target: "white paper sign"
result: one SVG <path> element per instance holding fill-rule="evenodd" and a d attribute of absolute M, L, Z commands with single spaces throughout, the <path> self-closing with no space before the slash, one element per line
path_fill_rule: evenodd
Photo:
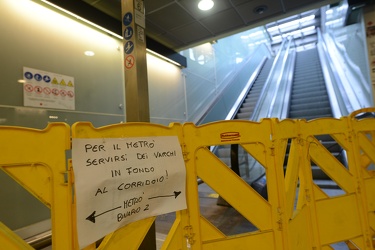
<path fill-rule="evenodd" d="M 186 209 L 186 174 L 184 162 L 179 142 L 177 136 L 161 136 L 155 137 L 83 139 L 72 139 L 72 155 L 75 180 L 75 190 L 77 205 L 77 225 L 79 246 L 82 248 L 100 239 L 104 236 L 129 223 L 146 218 L 179 210 Z"/>
<path fill-rule="evenodd" d="M 73 77 L 50 72 L 40 70 L 26 67 L 23 68 L 24 82 L 24 86 L 23 90 L 24 98 L 24 106 L 60 109 L 75 110 L 75 94 L 74 79 Z"/>

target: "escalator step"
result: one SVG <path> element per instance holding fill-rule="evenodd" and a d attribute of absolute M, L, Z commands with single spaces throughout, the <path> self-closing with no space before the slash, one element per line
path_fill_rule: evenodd
<path fill-rule="evenodd" d="M 298 78 L 299 77 L 305 77 L 305 79 L 306 79 L 310 77 L 314 78 L 314 77 L 322 75 L 320 71 L 320 66 L 318 67 L 311 66 L 307 68 L 302 70 L 298 68 L 296 68 L 297 72 L 294 75 L 294 77 Z"/>
<path fill-rule="evenodd" d="M 327 101 L 328 99 L 328 95 L 323 95 L 325 96 L 313 96 L 309 98 L 309 101 L 312 102 L 316 103 L 323 102 Z M 292 100 L 291 106 L 296 105 L 301 105 L 306 103 L 306 99 L 302 98 L 300 99 L 296 99 Z"/>
<path fill-rule="evenodd" d="M 244 104 L 250 103 L 249 102 L 251 103 L 253 102 L 257 102 L 257 101 L 259 97 L 259 95 L 253 94 L 255 95 L 251 95 L 246 98 L 245 97 Z"/>
<path fill-rule="evenodd" d="M 306 100 L 303 102 L 314 102 L 312 101 L 319 97 L 325 98 L 324 97 L 326 98 L 321 100 L 324 101 L 329 100 L 328 97 L 327 92 L 321 91 L 323 92 L 311 92 L 303 93 L 293 96 L 294 99 L 293 99 L 291 103 L 292 105 L 296 102 L 303 100 Z"/>
<path fill-rule="evenodd" d="M 239 112 L 240 114 L 243 113 L 251 113 L 253 111 L 254 107 L 255 106 L 251 106 L 247 107 L 244 107 L 240 108 Z"/>
<path fill-rule="evenodd" d="M 293 99 L 292 100 L 292 104 L 294 99 L 306 98 L 310 98 L 310 97 L 312 98 L 320 96 L 327 96 L 328 99 L 327 91 L 322 90 L 320 91 L 307 91 L 309 92 L 295 94 L 292 92 Z"/>
<path fill-rule="evenodd" d="M 305 113 L 303 114 L 299 113 L 295 113 L 297 114 L 292 114 L 291 113 L 290 118 L 295 119 L 302 119 L 309 120 L 313 119 L 324 118 L 331 117 L 331 114 L 327 113 L 311 113 L 307 114 Z"/>
<path fill-rule="evenodd" d="M 313 49 L 299 52 L 297 52 L 295 65 L 295 69 L 291 94 L 289 113 L 289 118 L 296 119 L 304 119 L 308 120 L 328 117 L 332 117 L 332 112 L 329 99 L 327 92 L 317 49 Z M 315 138 L 339 160 L 342 156 L 342 151 L 341 146 L 328 135 L 320 135 Z M 325 180 L 330 180 L 329 178 L 322 169 L 312 163 L 312 175 L 314 179 Z M 290 144 L 287 147 L 287 152 L 289 152 Z M 287 158 L 284 162 L 287 163 Z"/>
<path fill-rule="evenodd" d="M 245 104 L 244 102 L 241 107 L 251 107 L 255 106 L 255 105 L 257 101 L 258 100 L 250 101 L 252 100 L 247 100 Z"/>
<path fill-rule="evenodd" d="M 316 135 L 315 138 L 320 141 L 334 141 L 334 140 L 331 135 L 327 134 L 322 134 L 324 135 Z"/>
<path fill-rule="evenodd" d="M 302 116 L 298 116 L 294 117 L 290 116 L 289 118 L 296 119 L 302 119 L 309 120 L 321 118 L 330 118 L 333 116 L 329 114 L 324 114 L 326 115 L 320 115 L 318 116 L 314 115 L 310 116 L 306 115 Z"/>
<path fill-rule="evenodd" d="M 261 85 L 256 84 L 255 86 L 254 84 L 251 90 L 260 90 L 264 87 Z"/>
<path fill-rule="evenodd" d="M 255 107 L 260 95 L 264 85 L 268 77 L 270 69 L 271 69 L 273 62 L 273 60 L 268 59 L 263 66 L 258 76 L 254 82 L 250 90 L 242 104 L 237 114 L 236 115 L 235 119 L 240 119 L 249 120 Z"/>
<path fill-rule="evenodd" d="M 260 90 L 256 89 L 256 90 L 251 89 L 248 95 L 249 96 L 258 95 L 259 96 L 261 92 L 261 88 Z"/>
<path fill-rule="evenodd" d="M 311 86 L 307 87 L 307 86 L 302 87 L 302 86 L 299 88 L 294 88 L 292 94 L 297 94 L 309 92 L 320 92 L 322 91 L 327 92 L 326 89 L 327 88 L 323 85 L 318 85 L 316 86 Z"/>
<path fill-rule="evenodd" d="M 321 141 L 322 145 L 328 150 L 333 153 L 334 152 L 335 152 L 337 157 L 336 158 L 341 154 L 342 149 L 340 145 L 335 141 Z"/>
<path fill-rule="evenodd" d="M 294 111 L 290 112 L 290 117 L 294 118 L 295 117 L 301 117 L 312 116 L 323 117 L 332 116 L 330 107 L 326 107 L 328 108 L 321 108 L 302 110 Z"/>
<path fill-rule="evenodd" d="M 251 113 L 249 112 L 245 112 L 243 113 L 237 113 L 236 118 L 239 119 L 249 120 L 252 114 L 252 111 Z"/>
<path fill-rule="evenodd" d="M 305 102 L 298 104 L 292 104 L 290 107 L 290 111 L 293 111 L 301 109 L 307 109 L 312 108 L 310 109 L 319 108 L 324 108 L 329 106 L 330 105 L 329 101 L 323 101 L 321 102 L 305 103 Z"/>
<path fill-rule="evenodd" d="M 304 72 L 299 75 L 299 74 L 293 76 L 293 80 L 298 83 L 300 82 L 304 83 L 311 82 L 316 82 L 318 80 L 324 81 L 324 76 L 320 74 L 316 73 L 311 74 L 311 76 L 308 72 Z"/>
<path fill-rule="evenodd" d="M 255 92 L 251 92 L 250 95 L 247 96 L 245 100 L 252 100 L 256 99 L 256 101 L 259 97 L 260 93 L 257 92 L 253 93 Z"/>

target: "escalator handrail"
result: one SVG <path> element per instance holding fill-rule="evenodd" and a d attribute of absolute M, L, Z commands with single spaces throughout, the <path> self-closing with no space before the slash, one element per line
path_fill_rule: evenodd
<path fill-rule="evenodd" d="M 225 120 L 233 120 L 236 115 L 246 97 L 247 94 L 250 90 L 261 70 L 265 62 L 266 62 L 267 56 L 265 55 L 260 62 L 254 71 L 251 75 L 246 85 L 243 90 L 240 94 L 237 100 L 232 107 L 226 117 Z M 210 146 L 210 151 L 215 154 L 218 147 L 216 146 Z M 267 45 L 262 44 L 258 47 L 265 46 Z M 249 62 L 254 56 L 253 54 L 252 56 L 253 57 L 249 58 Z M 202 121 L 204 117 L 203 117 L 199 120 Z M 260 49 L 259 49 L 255 51 L 260 51 Z M 272 52 L 268 53 L 271 54 L 271 53 Z M 241 69 L 244 70 L 246 69 Z M 198 124 L 200 123 L 199 121 Z"/>
<path fill-rule="evenodd" d="M 291 89 L 293 78 L 294 69 L 295 61 L 295 55 L 296 51 L 292 48 L 293 44 L 295 48 L 294 39 L 291 38 L 285 51 L 281 67 L 280 72 L 276 86 L 273 98 L 268 112 L 267 117 L 276 117 L 280 119 L 286 118 L 288 114 L 290 101 Z"/>
<path fill-rule="evenodd" d="M 264 63 L 265 59 L 271 55 L 271 53 L 266 45 L 260 44 L 252 55 L 248 57 L 245 63 L 243 63 L 242 68 L 238 70 L 236 74 L 231 78 L 230 83 L 225 86 L 216 97 L 216 98 L 202 114 L 199 119 L 194 123 L 198 125 L 203 123 L 208 115 L 215 105 L 219 102 L 221 98 L 223 98 L 224 94 L 230 92 L 228 91 L 236 82 L 236 78 L 245 70 L 247 65 L 256 63 L 258 66 L 251 75 L 244 88 L 248 92 L 251 87 L 259 72 L 258 69 Z M 228 111 L 227 117 L 234 112 L 234 116 L 236 114 L 235 110 L 240 108 L 241 104 L 236 101 L 229 112 Z M 262 56 L 263 58 L 257 61 L 256 62 L 257 56 Z M 267 50 L 267 53 L 263 52 Z M 247 96 L 245 94 L 244 98 Z M 242 93 L 244 90 L 241 93 L 242 96 Z"/>
<path fill-rule="evenodd" d="M 331 37 L 328 35 L 322 36 L 321 35 L 322 39 L 327 46 L 327 50 L 329 57 L 332 61 L 332 63 L 339 79 L 340 80 L 336 81 L 339 86 L 340 93 L 337 93 L 342 96 L 346 95 L 348 103 L 346 103 L 348 108 L 349 113 L 355 110 L 371 106 L 370 102 L 366 96 L 360 93 L 364 91 L 360 88 L 355 90 L 353 84 L 357 84 L 356 81 L 350 82 L 346 75 L 345 71 L 342 64 L 337 57 L 341 58 L 337 48 Z"/>
<path fill-rule="evenodd" d="M 254 108 L 253 113 L 250 120 L 256 121 L 259 119 L 260 109 L 266 108 L 263 105 L 267 96 L 267 92 L 272 84 L 275 76 L 278 78 L 278 85 L 282 84 L 281 83 L 282 77 L 275 75 L 281 71 L 281 74 L 286 66 L 287 60 L 292 40 L 288 38 L 288 40 L 284 39 L 275 59 L 273 63 L 269 74 L 262 90 L 259 98 Z M 233 164 L 232 169 L 236 174 L 240 176 L 239 165 L 239 161 L 238 144 L 231 144 L 231 164 Z M 254 161 L 251 163 L 252 167 L 251 168 L 260 163 Z M 277 95 L 277 90 L 273 89 L 274 92 L 272 98 Z"/>
<path fill-rule="evenodd" d="M 326 44 L 322 37 L 320 29 L 317 29 L 318 33 L 318 44 L 317 49 L 318 47 L 319 58 L 321 65 L 326 86 L 333 115 L 333 117 L 337 118 L 348 115 L 352 107 L 347 105 L 351 105 L 344 91 L 337 82 L 341 80 L 336 70 L 332 70 L 334 67 L 334 63 L 328 55 L 328 49 Z"/>
<path fill-rule="evenodd" d="M 284 39 L 276 56 L 272 66 L 269 74 L 260 94 L 260 96 L 254 108 L 254 110 L 251 117 L 250 116 L 250 120 L 255 121 L 259 121 L 261 115 L 261 113 L 265 108 L 267 113 L 268 113 L 269 106 L 265 106 L 265 102 L 270 93 L 269 91 L 271 86 L 273 82 L 273 78 L 278 76 L 276 76 L 276 74 L 280 68 L 281 67 L 283 67 L 283 61 L 284 61 L 282 57 L 283 53 L 287 47 L 285 46 L 290 46 L 288 39 Z M 272 96 L 269 98 L 273 98 L 273 97 L 276 93 L 271 94 Z"/>
<path fill-rule="evenodd" d="M 282 107 L 279 114 L 278 115 L 279 119 L 284 119 L 288 117 L 289 117 L 290 106 L 291 102 L 292 88 L 294 77 L 295 70 L 296 56 L 296 47 L 294 42 L 294 48 L 290 54 L 289 59 L 288 67 L 286 71 L 285 72 L 285 79 L 286 83 L 285 84 L 286 86 L 283 94 L 282 95 L 284 96 L 281 103 Z"/>
<path fill-rule="evenodd" d="M 268 56 L 265 55 L 256 68 L 250 77 L 246 85 L 231 108 L 226 117 L 225 120 L 233 120 L 237 114 L 247 95 L 252 87 L 254 83 L 261 71 L 263 66 L 267 60 Z M 264 44 L 260 44 L 259 47 L 264 46 L 268 49 L 270 48 Z M 272 54 L 269 50 L 269 54 L 271 55 Z M 259 49 L 255 50 L 259 52 Z"/>
<path fill-rule="evenodd" d="M 357 80 L 356 82 L 364 92 L 364 95 L 368 97 L 367 99 L 371 99 L 371 86 L 365 78 L 361 71 L 361 70 L 357 64 L 355 64 L 349 56 L 345 46 L 344 46 L 337 41 L 337 39 L 332 39 L 337 49 L 337 51 L 340 51 L 341 58 L 345 61 L 345 65 L 350 77 L 354 78 Z M 332 38 L 332 35 L 328 33 L 327 35 L 331 35 Z M 354 88 L 357 89 L 359 88 Z"/>
<path fill-rule="evenodd" d="M 245 87 L 239 96 L 237 100 L 232 107 L 229 112 L 225 119 L 226 120 L 233 120 L 237 114 L 240 108 L 251 88 L 260 72 L 267 58 L 265 57 L 264 57 L 255 70 L 249 79 L 249 80 Z"/>

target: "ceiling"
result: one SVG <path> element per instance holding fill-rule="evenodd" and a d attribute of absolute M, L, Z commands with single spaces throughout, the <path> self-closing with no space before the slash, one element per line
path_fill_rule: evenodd
<path fill-rule="evenodd" d="M 271 22 L 315 8 L 337 2 L 339 0 L 214 0 L 214 8 L 205 12 L 198 9 L 198 0 L 144 0 L 145 11 L 146 15 L 146 36 L 173 50 L 177 51 L 197 45 L 205 42 L 217 40 L 217 39 Z M 75 0 L 75 4 L 79 1 L 89 5 L 115 20 L 121 25 L 121 0 Z"/>

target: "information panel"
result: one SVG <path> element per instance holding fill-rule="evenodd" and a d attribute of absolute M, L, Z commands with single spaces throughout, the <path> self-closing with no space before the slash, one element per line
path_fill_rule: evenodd
<path fill-rule="evenodd" d="M 138 220 L 171 212 L 186 209 L 186 172 L 181 149 L 177 136 L 158 136 L 156 137 L 109 138 L 78 139 L 73 137 L 72 148 L 73 167 L 75 178 L 75 190 L 77 205 L 77 225 L 79 246 L 82 248 L 100 239 L 106 235 L 125 225 Z"/>
<path fill-rule="evenodd" d="M 24 106 L 46 108 L 75 110 L 75 96 L 74 79 L 73 77 L 40 70 L 26 67 L 23 68 L 24 82 L 24 86 L 23 90 L 24 98 Z"/>

